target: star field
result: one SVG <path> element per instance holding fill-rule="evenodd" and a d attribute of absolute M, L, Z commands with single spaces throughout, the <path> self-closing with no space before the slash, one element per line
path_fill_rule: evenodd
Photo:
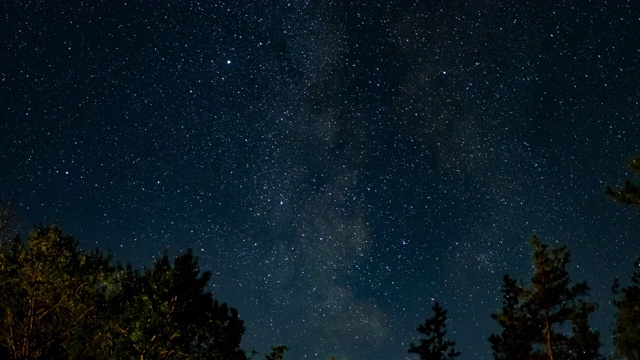
<path fill-rule="evenodd" d="M 329 353 L 345 359 L 413 359 L 406 351 L 436 299 L 449 311 L 448 333 L 465 359 L 491 359 L 488 336 L 499 329 L 489 315 L 500 307 L 503 273 L 525 281 L 531 272 L 528 237 L 536 232 L 549 244 L 567 244 L 572 253 L 571 272 L 574 281 L 587 280 L 599 308 L 593 319 L 607 347 L 613 311 L 611 285 L 615 277 L 627 279 L 640 252 L 637 217 L 603 195 L 604 182 L 619 184 L 627 175 L 624 159 L 640 152 L 639 110 L 640 8 L 632 1 L 551 3 L 492 1 L 481 2 L 185 1 L 72 2 L 7 2 L 1 6 L 5 25 L 0 37 L 0 131 L 5 143 L 0 155 L 0 196 L 16 207 L 25 225 L 56 222 L 85 248 L 110 249 L 118 261 L 149 265 L 166 248 L 173 256 L 191 246 L 197 252 L 203 269 L 211 269 L 213 295 L 237 308 L 247 327 L 242 348 L 265 353 L 272 344 L 289 345 L 288 359 L 324 359 Z"/>

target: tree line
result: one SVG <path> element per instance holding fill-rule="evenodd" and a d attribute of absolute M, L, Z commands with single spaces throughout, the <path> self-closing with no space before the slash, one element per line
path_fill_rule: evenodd
<path fill-rule="evenodd" d="M 202 272 L 191 249 L 171 260 L 166 252 L 149 267 L 141 270 L 129 265 L 112 265 L 112 257 L 97 251 L 82 251 L 74 239 L 55 226 L 37 226 L 24 241 L 19 235 L 7 241 L 6 230 L 13 220 L 6 207 L 0 204 L 0 316 L 0 359 L 22 360 L 41 359 L 183 359 L 248 360 L 259 356 L 255 350 L 246 353 L 240 346 L 245 327 L 236 309 L 216 300 L 207 287 L 212 274 L 208 271 Z M 589 325 L 589 318 L 597 306 L 587 298 L 589 289 L 586 282 L 572 283 L 567 270 L 571 252 L 564 246 L 551 248 L 535 235 L 530 239 L 534 272 L 527 284 L 504 275 L 502 308 L 491 316 L 503 330 L 488 337 L 495 359 L 591 360 L 606 358 L 600 353 L 600 333 Z M 617 279 L 614 283 L 616 313 L 613 335 L 615 350 L 612 359 L 640 360 L 640 259 L 637 260 L 629 285 L 623 287 Z M 416 329 L 422 336 L 418 345 L 411 343 L 408 351 L 425 360 L 453 359 L 461 355 L 453 341 L 447 338 L 445 309 L 437 302 L 433 306 L 433 315 Z M 628 179 L 621 188 L 606 187 L 605 192 L 614 199 L 628 205 L 640 205 L 640 187 Z M 289 349 L 284 345 L 273 346 L 263 359 L 282 360 Z M 628 162 L 633 172 L 640 177 L 640 157 Z"/>
<path fill-rule="evenodd" d="M 617 309 L 613 329 L 614 354 L 608 357 L 600 353 L 600 333 L 589 325 L 589 316 L 596 310 L 596 304 L 588 300 L 589 287 L 586 282 L 571 283 L 567 267 L 570 260 L 570 253 L 566 246 L 551 248 L 535 235 L 530 238 L 534 270 L 529 282 L 525 284 L 507 275 L 504 276 L 502 290 L 502 309 L 490 315 L 501 326 L 501 333 L 492 335 L 488 338 L 495 360 L 605 360 L 640 360 L 640 257 L 635 262 L 630 284 L 622 288 L 619 279 L 614 280 L 613 292 L 618 297 L 613 302 Z M 411 344 L 409 352 L 418 354 L 421 360 L 437 360 L 454 359 L 461 354 L 455 348 L 455 342 L 446 337 L 446 311 L 436 302 L 433 307 L 434 314 L 416 329 L 424 336 L 418 346 Z M 640 206 L 640 186 L 627 179 L 621 188 L 605 187 L 605 194 L 625 205 Z M 640 157 L 634 157 L 627 163 L 635 175 L 640 176 Z"/>

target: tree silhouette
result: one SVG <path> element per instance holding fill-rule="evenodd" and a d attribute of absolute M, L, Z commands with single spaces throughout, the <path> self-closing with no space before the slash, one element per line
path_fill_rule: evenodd
<path fill-rule="evenodd" d="M 640 205 L 640 186 L 628 179 L 626 179 L 622 188 L 614 188 L 607 184 L 605 188 L 605 193 L 621 203 L 629 205 Z M 640 176 L 640 157 L 633 157 L 628 161 L 628 165 L 631 170 L 636 176 Z"/>
<path fill-rule="evenodd" d="M 614 329 L 614 342 L 616 346 L 616 352 L 622 358 L 632 360 L 640 360 L 640 259 L 634 262 L 635 270 L 632 276 L 632 285 L 623 288 L 620 292 L 620 297 L 614 303 L 618 310 L 615 318 Z"/>
<path fill-rule="evenodd" d="M 510 278 L 509 275 L 505 275 L 502 291 L 503 295 L 503 306 L 501 312 L 490 315 L 503 327 L 503 331 L 501 335 L 492 334 L 489 339 L 495 360 L 529 359 L 532 349 L 533 340 L 529 335 L 531 332 L 531 324 L 527 315 L 523 307 L 525 298 L 524 289 L 516 280 Z"/>
<path fill-rule="evenodd" d="M 533 250 L 534 273 L 531 279 L 531 286 L 526 288 L 506 275 L 503 290 L 504 298 L 502 311 L 492 315 L 504 329 L 500 335 L 493 334 L 489 339 L 496 359 L 543 359 L 554 360 L 577 359 L 581 360 L 600 359 L 599 350 L 599 333 L 590 329 L 588 322 L 589 315 L 595 311 L 595 304 L 586 301 L 589 286 L 584 282 L 570 286 L 570 278 L 566 269 L 570 256 L 569 252 L 565 246 L 551 249 L 535 235 L 530 239 Z"/>
<path fill-rule="evenodd" d="M 30 234 L 26 246 L 18 236 L 7 249 L 0 248 L 0 332 L 0 355 L 7 359 L 64 359 L 73 358 L 84 352 L 84 339 L 92 337 L 91 331 L 96 329 L 94 319 L 98 317 L 99 306 L 104 298 L 103 279 L 109 276 L 112 270 L 109 265 L 110 259 L 96 252 L 86 253 L 78 249 L 76 241 L 56 227 L 38 227 Z"/>
<path fill-rule="evenodd" d="M 265 356 L 265 360 L 281 360 L 284 358 L 284 354 L 290 349 L 287 346 L 283 345 L 276 345 L 271 347 L 271 353 Z"/>
<path fill-rule="evenodd" d="M 142 274 L 131 267 L 121 268 L 117 271 L 117 287 L 109 299 L 111 306 L 109 313 L 115 315 L 107 324 L 108 334 L 105 338 L 106 342 L 97 347 L 100 353 L 109 358 L 165 359 L 182 358 L 196 359 L 209 358 L 231 360 L 246 360 L 246 355 L 240 348 L 241 338 L 245 330 L 236 310 L 213 299 L 212 294 L 205 289 L 211 275 L 208 271 L 200 274 L 197 260 L 190 249 L 186 253 L 176 258 L 172 266 L 167 254 L 155 262 L 152 268 L 145 270 Z"/>
<path fill-rule="evenodd" d="M 19 360 L 54 359 L 92 360 L 123 359 L 189 359 L 248 360 L 240 345 L 245 328 L 236 310 L 225 303 L 219 303 L 206 288 L 212 273 L 201 271 L 191 248 L 171 261 L 166 253 L 149 268 L 139 271 L 130 264 L 125 267 L 110 265 L 111 258 L 97 251 L 85 252 L 79 249 L 76 241 L 57 227 L 37 227 L 30 235 L 26 243 L 18 237 L 5 246 L 0 246 L 0 359 Z M 273 348 L 266 360 L 281 360 L 288 348 L 282 344 Z"/>
<path fill-rule="evenodd" d="M 615 318 L 613 335 L 617 356 L 625 359 L 634 360 L 640 360 L 640 257 L 634 262 L 635 270 L 631 277 L 632 284 L 619 290 L 619 281 L 616 279 L 614 287 L 614 293 L 619 293 L 620 296 L 614 303 L 618 310 Z M 630 180 L 626 180 L 622 188 L 615 189 L 607 185 L 604 192 L 622 204 L 636 206 L 640 206 L 640 186 Z M 635 175 L 640 176 L 640 157 L 633 157 L 628 162 L 628 166 Z"/>
<path fill-rule="evenodd" d="M 453 359 L 461 354 L 454 348 L 456 342 L 446 339 L 446 312 L 437 301 L 432 308 L 434 312 L 433 317 L 426 319 L 424 324 L 419 325 L 417 331 L 426 337 L 420 340 L 420 344 L 417 346 L 411 343 L 408 352 L 418 354 L 421 360 L 436 360 Z"/>

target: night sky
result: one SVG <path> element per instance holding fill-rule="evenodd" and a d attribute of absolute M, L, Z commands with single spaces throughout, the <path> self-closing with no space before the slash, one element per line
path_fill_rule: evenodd
<path fill-rule="evenodd" d="M 213 271 L 211 289 L 215 297 L 237 308 L 247 328 L 242 347 L 266 353 L 272 344 L 288 344 L 287 360 L 323 359 L 331 353 L 348 360 L 418 358 L 406 352 L 410 342 L 418 342 L 417 326 L 430 314 L 435 299 L 447 309 L 449 335 L 466 360 L 491 358 L 487 336 L 500 330 L 489 315 L 501 307 L 500 289 L 504 273 L 526 281 L 532 270 L 528 240 L 534 232 L 549 244 L 569 246 L 572 281 L 586 280 L 599 307 L 593 319 L 608 347 L 613 310 L 611 288 L 615 276 L 628 283 L 634 259 L 640 255 L 640 222 L 634 213 L 604 196 L 604 183 L 619 184 L 629 175 L 624 160 L 640 151 L 640 5 L 632 1 L 228 1 L 87 1 L 4 1 L 0 7 L 0 135 L 0 196 L 15 207 L 25 225 L 57 223 L 86 249 L 111 250 L 118 261 L 146 267 L 167 248 L 173 257 L 189 247 L 196 249 L 203 270 Z"/>

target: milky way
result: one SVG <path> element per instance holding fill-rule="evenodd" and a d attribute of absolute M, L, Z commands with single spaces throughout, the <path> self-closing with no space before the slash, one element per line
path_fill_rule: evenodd
<path fill-rule="evenodd" d="M 640 42 L 634 30 L 640 28 L 638 4 L 566 1 L 559 4 L 431 1 L 349 2 L 313 1 L 196 2 L 192 1 L 84 2 L 12 2 L 2 5 L 5 25 L 0 38 L 0 128 L 5 144 L 0 156 L 0 196 L 16 207 L 25 225 L 56 222 L 85 248 L 111 249 L 117 260 L 148 266 L 167 247 L 173 256 L 189 247 L 196 249 L 203 269 L 213 271 L 211 289 L 216 297 L 237 308 L 247 327 L 242 347 L 265 353 L 272 344 L 288 344 L 290 359 L 323 359 L 330 354 L 349 359 L 412 359 L 406 349 L 418 339 L 415 327 L 431 314 L 432 302 L 439 301 L 449 312 L 449 333 L 465 359 L 489 359 L 491 352 L 486 338 L 498 328 L 489 315 L 501 306 L 500 287 L 504 272 L 526 281 L 530 271 L 528 237 L 535 233 L 551 244 L 567 244 L 572 252 L 571 271 L 574 281 L 587 280 L 600 306 L 593 319 L 608 347 L 612 309 L 610 288 L 614 277 L 628 278 L 633 260 L 640 252 L 635 215 L 603 196 L 604 182 L 619 183 L 626 177 L 625 158 L 640 151 L 638 122 Z"/>

